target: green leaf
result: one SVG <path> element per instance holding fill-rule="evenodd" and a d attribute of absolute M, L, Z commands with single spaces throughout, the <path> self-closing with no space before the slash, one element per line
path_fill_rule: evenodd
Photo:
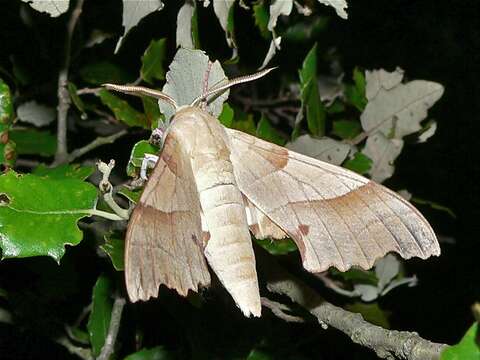
<path fill-rule="evenodd" d="M 151 41 L 142 58 L 141 76 L 143 80 L 151 84 L 156 80 L 165 80 L 165 71 L 163 63 L 164 63 L 166 55 L 166 40 L 167 39 L 163 38 L 158 40 L 151 40 Z"/>
<path fill-rule="evenodd" d="M 442 352 L 441 356 L 441 360 L 476 360 L 480 359 L 480 355 L 479 330 L 478 321 L 472 325 L 458 344 L 452 346 L 447 348 Z"/>
<path fill-rule="evenodd" d="M 161 113 L 158 104 L 158 100 L 148 97 L 142 96 L 142 100 L 144 111 L 147 121 L 150 125 L 151 129 L 159 128 L 159 124 L 163 123 L 165 117 Z"/>
<path fill-rule="evenodd" d="M 273 255 L 282 255 L 287 254 L 291 252 L 297 251 L 297 247 L 294 241 L 288 238 L 284 239 L 273 240 L 268 238 L 266 239 L 255 239 L 256 243 Z"/>
<path fill-rule="evenodd" d="M 273 360 L 274 358 L 273 356 L 263 351 L 257 349 L 253 349 L 249 354 L 246 360 Z"/>
<path fill-rule="evenodd" d="M 145 115 L 132 108 L 127 101 L 123 100 L 110 92 L 104 89 L 102 89 L 99 93 L 100 98 L 103 104 L 109 107 L 112 111 L 117 119 L 121 121 L 130 126 L 139 126 L 150 130 L 150 125 Z"/>
<path fill-rule="evenodd" d="M 77 88 L 75 84 L 69 81 L 68 85 L 68 89 L 70 97 L 72 101 L 75 106 L 80 112 L 85 113 L 85 105 L 82 100 L 77 93 Z"/>
<path fill-rule="evenodd" d="M 4 164 L 8 166 L 13 166 L 17 155 L 16 150 L 16 144 L 8 137 L 10 136 L 9 131 L 14 119 L 13 112 L 13 105 L 9 87 L 0 77 L 0 164 Z"/>
<path fill-rule="evenodd" d="M 341 113 L 345 111 L 345 105 L 342 101 L 337 98 L 338 99 L 335 99 L 331 105 L 326 108 L 327 115 L 328 114 L 336 114 Z"/>
<path fill-rule="evenodd" d="M 191 24 L 192 38 L 195 49 L 200 49 L 201 47 L 200 39 L 199 35 L 198 18 L 198 11 L 197 6 L 194 6 L 194 11 L 191 20 Z"/>
<path fill-rule="evenodd" d="M 69 327 L 69 336 L 71 336 L 73 340 L 82 344 L 84 344 L 88 345 L 89 343 L 89 334 L 85 331 L 77 327 Z"/>
<path fill-rule="evenodd" d="M 356 136 L 361 133 L 361 125 L 358 121 L 350 120 L 338 120 L 333 122 L 333 129 L 332 133 L 342 139 L 352 139 Z"/>
<path fill-rule="evenodd" d="M 364 73 L 357 68 L 354 68 L 353 75 L 354 85 L 347 84 L 345 87 L 345 97 L 348 103 L 356 107 L 359 111 L 363 111 L 368 102 L 366 95 L 366 82 L 365 78 Z"/>
<path fill-rule="evenodd" d="M 165 349 L 161 346 L 158 346 L 150 349 L 143 349 L 126 357 L 124 360 L 172 360 L 177 359 L 172 352 Z"/>
<path fill-rule="evenodd" d="M 92 308 L 87 325 L 90 338 L 90 342 L 92 347 L 92 352 L 95 357 L 99 355 L 106 339 L 111 318 L 111 314 L 113 305 L 113 301 L 111 296 L 112 292 L 112 284 L 109 278 L 101 274 L 94 286 L 92 297 Z"/>
<path fill-rule="evenodd" d="M 345 272 L 341 272 L 334 268 L 332 268 L 329 270 L 332 275 L 340 278 L 346 281 L 350 281 L 357 284 L 361 283 L 362 284 L 366 284 L 377 285 L 378 281 L 377 277 L 373 271 L 368 271 L 360 269 L 352 268 Z"/>
<path fill-rule="evenodd" d="M 237 121 L 234 122 L 232 128 L 245 132 L 251 135 L 255 135 L 256 133 L 256 128 L 255 123 L 253 119 L 253 115 L 249 115 L 245 120 Z"/>
<path fill-rule="evenodd" d="M 105 243 L 99 247 L 110 257 L 113 267 L 118 271 L 124 271 L 124 248 L 125 244 L 124 240 L 114 237 L 110 235 L 107 235 L 103 238 L 105 239 Z"/>
<path fill-rule="evenodd" d="M 361 95 L 362 93 L 364 97 L 365 96 L 366 90 L 366 81 L 364 73 L 357 67 L 355 67 L 353 71 L 353 77 L 355 85 L 355 86 Z M 365 104 L 366 102 L 367 101 L 365 97 Z"/>
<path fill-rule="evenodd" d="M 286 143 L 286 139 L 272 126 L 266 117 L 262 114 L 261 118 L 257 126 L 256 135 L 260 138 L 265 140 L 282 146 Z"/>
<path fill-rule="evenodd" d="M 129 189 L 124 186 L 116 193 L 122 195 L 132 202 L 134 203 L 138 203 L 139 200 L 142 192 L 143 191 L 139 189 L 134 191 Z"/>
<path fill-rule="evenodd" d="M 320 33 L 327 29 L 330 19 L 324 16 L 318 16 L 310 20 L 306 19 L 302 21 L 292 25 L 287 28 L 282 36 L 283 41 L 287 42 L 291 42 L 309 44 L 320 36 Z"/>
<path fill-rule="evenodd" d="M 352 159 L 347 160 L 342 166 L 357 173 L 362 175 L 368 173 L 372 166 L 373 162 L 369 157 L 364 154 L 360 152 L 357 152 Z"/>
<path fill-rule="evenodd" d="M 381 326 L 386 329 L 391 328 L 388 320 L 388 316 L 389 316 L 388 312 L 382 310 L 377 303 L 366 304 L 361 302 L 357 302 L 355 303 L 346 305 L 346 309 L 355 313 L 359 313 L 363 316 L 365 320 L 375 325 Z"/>
<path fill-rule="evenodd" d="M 32 174 L 42 177 L 61 180 L 67 178 L 72 178 L 80 180 L 84 180 L 88 178 L 96 169 L 92 166 L 81 166 L 78 164 L 73 164 L 69 165 L 67 164 L 58 166 L 54 168 L 47 167 L 46 165 L 41 164 L 33 170 Z"/>
<path fill-rule="evenodd" d="M 261 36 L 266 39 L 270 39 L 271 38 L 271 34 L 269 30 L 268 29 L 269 16 L 269 12 L 267 7 L 263 1 L 262 1 L 253 5 L 253 14 L 255 21 L 255 25 L 259 28 Z"/>
<path fill-rule="evenodd" d="M 117 65 L 106 61 L 99 61 L 99 62 L 88 64 L 80 69 L 80 75 L 85 82 L 95 85 L 101 85 L 105 83 L 112 83 L 121 84 L 131 82 L 132 78 L 124 69 Z"/>
<path fill-rule="evenodd" d="M 315 44 L 309 52 L 304 60 L 302 68 L 299 72 L 300 80 L 301 92 L 302 108 L 305 109 L 308 128 L 311 134 L 317 136 L 323 136 L 325 133 L 326 110 L 320 98 L 317 80 L 317 75 L 316 71 L 317 67 L 317 44 Z"/>
<path fill-rule="evenodd" d="M 7 84 L 0 78 L 0 134 L 4 129 L 2 126 L 12 123 L 13 119 L 13 105 L 10 90 Z"/>
<path fill-rule="evenodd" d="M 227 103 L 224 103 L 223 106 L 221 114 L 219 116 L 218 120 L 225 126 L 231 128 L 233 124 L 234 120 L 234 111 L 232 107 Z"/>
<path fill-rule="evenodd" d="M 245 132 L 249 134 L 254 135 L 256 134 L 256 125 L 255 123 L 253 114 L 249 113 L 247 113 L 238 108 L 235 108 L 235 111 L 233 123 L 231 126 L 231 128 Z"/>
<path fill-rule="evenodd" d="M 47 157 L 55 155 L 57 144 L 56 137 L 47 131 L 40 131 L 32 129 L 16 129 L 9 132 L 11 140 L 15 142 L 17 153 L 21 155 L 39 155 Z"/>
<path fill-rule="evenodd" d="M 127 167 L 127 175 L 132 177 L 137 174 L 136 168 L 140 168 L 142 164 L 145 154 L 157 154 L 160 149 L 154 146 L 145 140 L 142 140 L 137 143 L 133 147 Z"/>
<path fill-rule="evenodd" d="M 10 171 L 0 177 L 0 246 L 3 250 L 2 258 L 19 258 L 35 256 L 50 256 L 58 262 L 65 252 L 65 245 L 76 245 L 82 240 L 82 234 L 77 225 L 78 220 L 90 215 L 95 206 L 97 195 L 97 190 L 93 185 L 73 178 L 67 178 L 60 180 L 52 178 L 45 178 L 33 175 L 21 175 Z"/>

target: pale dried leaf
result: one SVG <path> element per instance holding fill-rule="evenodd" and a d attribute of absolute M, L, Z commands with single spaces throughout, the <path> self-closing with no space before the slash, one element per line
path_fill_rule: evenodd
<path fill-rule="evenodd" d="M 179 48 L 172 62 L 166 75 L 166 83 L 163 88 L 162 91 L 173 98 L 179 106 L 191 104 L 193 100 L 203 94 L 205 74 L 208 68 L 209 59 L 205 52 L 197 50 Z M 219 62 L 215 61 L 211 68 L 208 79 L 208 89 L 215 85 L 227 78 Z M 229 91 L 227 90 L 208 104 L 208 110 L 213 116 L 218 117 L 222 110 L 223 103 L 228 97 Z M 169 119 L 174 113 L 174 109 L 168 104 L 160 100 L 159 104 L 161 112 Z"/>
<path fill-rule="evenodd" d="M 267 26 L 268 30 L 273 31 L 273 30 L 276 26 L 277 22 L 279 16 L 282 15 L 288 16 L 291 12 L 293 7 L 293 0 L 277 0 L 272 4 L 271 4 L 269 8 L 270 16 L 269 21 Z"/>
<path fill-rule="evenodd" d="M 415 275 L 411 277 L 400 278 L 402 279 L 397 279 L 392 281 L 381 291 L 380 296 L 384 296 L 385 295 L 390 291 L 397 287 L 401 286 L 406 285 L 410 287 L 416 286 L 418 284 L 418 280 L 416 276 Z"/>
<path fill-rule="evenodd" d="M 273 39 L 272 40 L 264 60 L 259 70 L 261 70 L 265 68 L 274 56 L 276 54 L 276 50 L 281 48 L 280 47 L 281 41 L 281 37 L 277 37 Z"/>
<path fill-rule="evenodd" d="M 53 108 L 40 104 L 35 101 L 30 101 L 20 105 L 17 109 L 17 115 L 20 121 L 32 124 L 38 127 L 46 126 L 52 122 L 55 118 L 55 111 Z"/>
<path fill-rule="evenodd" d="M 213 5 L 214 11 L 219 21 L 221 26 L 225 33 L 227 42 L 230 47 L 234 47 L 233 39 L 230 36 L 228 29 L 228 21 L 229 13 L 231 8 L 234 4 L 236 0 L 213 0 Z"/>
<path fill-rule="evenodd" d="M 350 145 L 343 143 L 327 137 L 319 139 L 314 138 L 309 135 L 302 135 L 286 145 L 287 148 L 294 151 L 320 160 L 328 162 L 335 165 L 339 165 L 343 163 L 351 149 Z"/>
<path fill-rule="evenodd" d="M 412 198 L 412 194 L 407 190 L 405 189 L 403 189 L 396 192 L 403 198 L 408 201 Z"/>
<path fill-rule="evenodd" d="M 355 284 L 354 287 L 354 292 L 359 296 L 360 296 L 362 301 L 369 302 L 374 300 L 378 298 L 379 294 L 379 290 L 376 286 L 365 284 Z"/>
<path fill-rule="evenodd" d="M 393 163 L 401 152 L 403 145 L 403 140 L 395 139 L 389 139 L 381 133 L 377 132 L 367 138 L 366 145 L 362 152 L 364 154 L 370 158 L 374 163 L 368 173 L 370 174 L 372 179 L 377 182 L 382 182 L 393 175 L 394 169 Z"/>
<path fill-rule="evenodd" d="M 426 130 L 421 133 L 418 137 L 418 139 L 417 139 L 419 143 L 423 143 L 427 141 L 430 137 L 434 135 L 437 129 L 437 122 L 433 120 Z"/>
<path fill-rule="evenodd" d="M 321 101 L 329 105 L 333 103 L 335 99 L 342 97 L 345 87 L 342 82 L 343 74 L 339 77 L 329 76 L 325 76 L 323 75 L 317 76 L 317 82 L 320 95 Z"/>
<path fill-rule="evenodd" d="M 404 71 L 401 68 L 397 67 L 393 72 L 389 72 L 383 69 L 376 70 L 372 71 L 367 70 L 365 74 L 366 86 L 366 96 L 368 100 L 373 99 L 378 93 L 381 88 L 388 90 L 401 83 L 404 75 Z"/>
<path fill-rule="evenodd" d="M 124 35 L 128 33 L 130 29 L 137 25 L 143 17 L 144 17 L 155 11 L 163 9 L 164 5 L 161 0 L 123 0 L 123 11 L 122 24 L 124 27 Z M 118 41 L 116 47 L 115 52 L 117 52 L 121 45 L 124 36 L 123 35 Z"/>
<path fill-rule="evenodd" d="M 363 129 L 369 134 L 379 131 L 388 137 L 401 138 L 405 136 L 421 130 L 421 123 L 427 116 L 427 110 L 442 96 L 444 89 L 442 85 L 434 82 L 419 80 L 412 81 L 405 84 L 400 83 L 403 74 L 398 69 L 393 73 L 388 73 L 383 70 L 367 72 L 366 79 L 367 83 L 366 87 L 369 101 L 365 109 L 361 115 L 361 121 Z"/>
<path fill-rule="evenodd" d="M 103 31 L 98 29 L 94 29 L 91 33 L 89 38 L 86 42 L 84 47 L 89 48 L 101 43 L 105 40 L 110 38 L 113 37 L 113 34 L 104 32 Z"/>
<path fill-rule="evenodd" d="M 48 13 L 51 17 L 57 17 L 61 15 L 67 11 L 69 6 L 69 0 L 21 0 L 26 3 L 27 3 L 34 9 L 40 12 L 44 12 Z"/>
<path fill-rule="evenodd" d="M 319 2 L 325 5 L 334 7 L 337 14 L 339 16 L 344 19 L 348 19 L 348 15 L 345 10 L 348 6 L 346 0 L 319 0 Z"/>
<path fill-rule="evenodd" d="M 194 13 L 195 8 L 193 3 L 189 0 L 186 0 L 184 4 L 180 9 L 177 16 L 176 42 L 177 47 L 189 48 L 192 49 L 194 48 L 194 44 L 192 36 L 192 17 Z"/>
<path fill-rule="evenodd" d="M 398 259 L 392 254 L 387 254 L 384 258 L 380 259 L 376 262 L 375 269 L 375 273 L 377 277 L 378 281 L 377 286 L 380 292 L 384 289 L 386 285 L 390 283 L 398 274 L 400 269 L 400 263 Z"/>

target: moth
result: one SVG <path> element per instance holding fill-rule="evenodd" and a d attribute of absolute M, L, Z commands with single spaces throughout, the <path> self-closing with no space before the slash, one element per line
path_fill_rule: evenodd
<path fill-rule="evenodd" d="M 250 232 L 258 239 L 293 239 L 300 252 L 304 268 L 311 273 L 323 272 L 332 266 L 344 272 L 354 266 L 367 269 L 373 266 L 375 260 L 390 252 L 395 252 L 407 259 L 415 256 L 423 259 L 440 253 L 440 248 L 433 230 L 421 213 L 402 197 L 385 187 L 346 169 L 305 156 L 239 131 L 226 128 L 200 104 L 236 84 L 260 78 L 271 69 L 256 74 L 231 80 L 223 85 L 215 86 L 196 99 L 188 106 L 177 106 L 174 99 L 164 93 L 143 87 L 105 84 L 108 89 L 135 95 L 150 96 L 169 102 L 177 111 L 162 135 L 163 146 L 139 201 L 130 218 L 126 234 L 125 257 L 125 276 L 128 295 L 132 302 L 158 296 L 159 286 L 164 285 L 184 296 L 191 290 L 195 291 L 210 284 L 209 265 L 245 316 L 261 316 L 261 306 L 255 261 Z"/>

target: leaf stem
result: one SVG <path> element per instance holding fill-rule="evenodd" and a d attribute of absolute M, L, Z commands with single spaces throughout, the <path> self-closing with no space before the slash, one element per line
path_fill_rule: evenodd
<path fill-rule="evenodd" d="M 93 216 L 97 216 L 102 217 L 109 220 L 118 221 L 126 220 L 125 218 L 113 213 L 108 212 L 100 210 L 94 209 L 90 209 L 92 210 L 88 210 L 88 214 Z"/>
<path fill-rule="evenodd" d="M 102 174 L 102 179 L 99 184 L 99 188 L 102 194 L 105 201 L 109 206 L 117 215 L 119 217 L 124 220 L 128 220 L 130 213 L 128 209 L 123 209 L 117 204 L 113 198 L 113 186 L 109 181 L 109 177 L 111 172 L 115 165 L 115 161 L 113 159 L 107 164 L 100 161 L 97 162 L 97 167 Z"/>

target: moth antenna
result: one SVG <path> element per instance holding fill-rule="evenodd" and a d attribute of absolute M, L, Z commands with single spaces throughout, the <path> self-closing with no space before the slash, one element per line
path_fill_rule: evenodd
<path fill-rule="evenodd" d="M 275 66 L 271 68 L 265 69 L 256 73 L 235 78 L 228 80 L 222 85 L 223 80 L 213 86 L 206 92 L 195 99 L 191 104 L 191 106 L 194 106 L 204 99 L 206 99 L 210 96 L 215 95 L 228 89 L 233 86 L 244 83 L 256 80 L 263 77 L 276 68 Z"/>
<path fill-rule="evenodd" d="M 136 96 L 147 96 L 163 100 L 167 102 L 171 105 L 177 110 L 178 106 L 173 98 L 166 94 L 160 91 L 140 86 L 119 85 L 115 84 L 108 84 L 103 84 L 107 89 L 123 93 Z"/>

